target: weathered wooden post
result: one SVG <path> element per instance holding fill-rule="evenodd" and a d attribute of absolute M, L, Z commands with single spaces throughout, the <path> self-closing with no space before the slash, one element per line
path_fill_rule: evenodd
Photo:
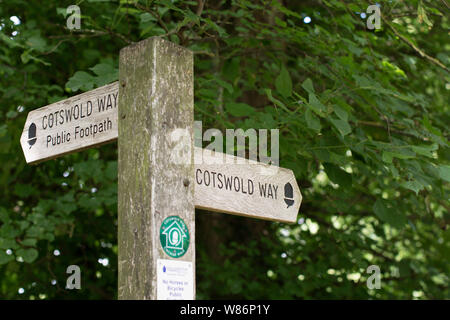
<path fill-rule="evenodd" d="M 195 243 L 193 139 L 193 127 L 194 123 L 193 110 L 193 56 L 192 52 L 173 43 L 154 37 L 122 49 L 120 53 L 119 81 L 118 192 L 118 299 L 158 299 L 172 298 L 195 299 Z M 179 161 L 181 151 L 185 161 Z M 188 148 L 180 150 L 180 144 Z"/>

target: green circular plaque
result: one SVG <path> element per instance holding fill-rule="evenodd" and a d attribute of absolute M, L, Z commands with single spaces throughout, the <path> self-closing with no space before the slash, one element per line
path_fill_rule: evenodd
<path fill-rule="evenodd" d="M 180 217 L 176 216 L 168 216 L 162 223 L 160 229 L 160 242 L 163 249 L 165 253 L 171 257 L 176 258 L 182 257 L 187 251 L 189 246 L 190 238 L 188 228 L 184 221 Z"/>

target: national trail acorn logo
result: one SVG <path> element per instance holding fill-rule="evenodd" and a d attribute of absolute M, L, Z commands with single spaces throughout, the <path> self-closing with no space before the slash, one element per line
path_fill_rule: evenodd
<path fill-rule="evenodd" d="M 288 208 L 294 204 L 293 189 L 292 185 L 290 183 L 286 183 L 284 187 L 284 196 L 285 196 L 284 200 L 287 205 L 287 209 Z"/>
<path fill-rule="evenodd" d="M 36 127 L 35 123 L 31 123 L 31 124 L 28 131 L 28 144 L 30 145 L 30 149 L 35 144 L 37 139 L 36 134 Z"/>

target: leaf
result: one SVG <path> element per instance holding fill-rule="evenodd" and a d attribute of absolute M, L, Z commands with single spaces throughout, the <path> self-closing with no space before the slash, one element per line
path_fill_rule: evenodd
<path fill-rule="evenodd" d="M 191 22 L 195 24 L 199 25 L 200 21 L 199 16 L 194 13 L 190 10 L 189 9 L 185 11 L 184 12 L 184 19 L 182 24 L 184 25 L 189 23 Z"/>
<path fill-rule="evenodd" d="M 20 231 L 23 231 L 28 228 L 30 224 L 31 223 L 26 220 L 22 220 L 24 221 L 16 221 L 16 222 L 19 226 Z"/>
<path fill-rule="evenodd" d="M 62 15 L 65 19 L 68 15 L 67 8 L 56 8 L 57 15 Z"/>
<path fill-rule="evenodd" d="M 347 111 L 340 107 L 341 106 L 335 105 L 334 105 L 333 109 L 335 114 L 342 120 L 347 122 L 348 120 L 348 115 Z"/>
<path fill-rule="evenodd" d="M 248 116 L 255 113 L 255 110 L 250 106 L 244 103 L 238 103 L 232 102 L 226 104 L 226 108 L 227 112 L 231 114 L 233 116 L 240 117 L 244 116 Z"/>
<path fill-rule="evenodd" d="M 321 117 L 324 117 L 324 114 L 326 110 L 326 107 L 317 99 L 316 95 L 312 92 L 310 92 L 309 95 L 309 104 L 308 104 L 315 113 Z"/>
<path fill-rule="evenodd" d="M 46 233 L 45 233 L 43 237 L 42 238 L 42 239 L 47 240 L 50 242 L 54 241 L 55 237 L 54 233 L 48 232 Z"/>
<path fill-rule="evenodd" d="M 308 78 L 302 83 L 302 87 L 309 93 L 310 92 L 314 93 L 314 89 L 312 81 L 310 78 Z"/>
<path fill-rule="evenodd" d="M 10 224 L 3 224 L 0 228 L 0 237 L 6 238 L 10 238 L 10 239 L 14 238 L 19 235 L 20 232 Z"/>
<path fill-rule="evenodd" d="M 342 136 L 344 136 L 350 133 L 351 133 L 351 128 L 347 121 L 336 119 L 331 118 L 329 119 L 332 123 L 338 130 Z"/>
<path fill-rule="evenodd" d="M 2 124 L 4 125 L 0 125 L 0 138 L 4 137 L 8 132 L 8 128 L 7 124 Z"/>
<path fill-rule="evenodd" d="M 281 108 L 285 111 L 289 113 L 291 113 L 291 111 L 280 101 L 272 96 L 272 94 L 271 89 L 265 89 L 266 94 L 270 101 Z"/>
<path fill-rule="evenodd" d="M 32 238 L 29 238 L 25 239 L 20 243 L 24 246 L 36 246 L 37 240 L 37 239 Z"/>
<path fill-rule="evenodd" d="M 215 80 L 220 86 L 224 88 L 231 94 L 234 92 L 233 87 L 232 85 L 225 81 L 219 79 L 215 79 Z"/>
<path fill-rule="evenodd" d="M 5 250 L 6 249 L 14 249 L 18 247 L 18 245 L 14 239 L 12 239 L 0 238 L 0 249 L 2 249 L 4 250 L 0 250 L 1 251 Z"/>
<path fill-rule="evenodd" d="M 12 110 L 11 110 L 6 113 L 6 117 L 9 119 L 11 119 L 15 118 L 18 114 L 16 111 Z"/>
<path fill-rule="evenodd" d="M 425 22 L 430 28 L 434 25 L 433 24 L 429 19 L 427 15 L 426 11 L 423 5 L 422 1 L 419 1 L 417 12 L 418 16 L 419 23 Z"/>
<path fill-rule="evenodd" d="M 147 12 L 140 14 L 140 21 L 144 23 L 146 22 L 153 21 L 157 21 L 156 17 L 155 17 L 151 14 Z"/>
<path fill-rule="evenodd" d="M 109 179 L 110 180 L 115 180 L 117 179 L 118 171 L 118 162 L 116 161 L 109 161 L 107 164 L 105 171 L 105 177 Z"/>
<path fill-rule="evenodd" d="M 30 195 L 34 194 L 36 190 L 29 184 L 21 184 L 19 183 L 14 186 L 14 193 L 20 197 L 23 198 L 29 197 Z"/>
<path fill-rule="evenodd" d="M 406 152 L 402 153 L 393 151 L 383 151 L 382 158 L 383 161 L 387 163 L 392 163 L 393 158 L 395 157 L 399 159 L 410 159 L 415 157 L 415 155 L 413 154 L 407 154 Z"/>
<path fill-rule="evenodd" d="M 11 254 L 12 255 L 7 255 L 5 251 L 4 250 L 0 250 L 0 265 L 5 264 L 9 262 L 14 260 L 14 256 Z"/>
<path fill-rule="evenodd" d="M 320 119 L 316 117 L 310 109 L 307 109 L 305 113 L 305 119 L 308 126 L 310 128 L 318 132 L 320 132 L 321 126 Z"/>
<path fill-rule="evenodd" d="M 65 86 L 74 91 L 74 92 L 79 90 L 86 91 L 91 90 L 96 82 L 95 77 L 83 71 L 77 71 L 68 81 Z"/>
<path fill-rule="evenodd" d="M 364 50 L 358 47 L 354 42 L 347 39 L 342 39 L 344 40 L 343 43 L 347 49 L 348 51 L 352 53 L 358 57 L 364 52 Z"/>
<path fill-rule="evenodd" d="M 280 73 L 276 79 L 275 81 L 275 85 L 277 92 L 281 94 L 284 98 L 291 96 L 292 92 L 292 81 L 290 76 L 289 73 L 284 66 L 283 66 Z"/>
<path fill-rule="evenodd" d="M 324 163 L 323 165 L 328 177 L 329 177 L 331 181 L 340 186 L 344 188 L 351 188 L 352 184 L 352 175 L 341 169 L 340 167 L 330 163 Z"/>
<path fill-rule="evenodd" d="M 80 162 L 75 164 L 74 167 L 74 172 L 85 181 L 92 179 L 95 181 L 101 178 L 102 166 L 103 165 L 102 161 L 98 160 L 87 160 L 89 161 Z M 64 200 L 68 202 L 70 202 L 74 201 L 68 196 L 74 196 L 73 195 L 67 194 L 66 195 L 68 198 Z"/>
<path fill-rule="evenodd" d="M 79 198 L 78 203 L 80 206 L 81 207 L 90 210 L 94 210 L 100 206 L 101 204 L 100 200 L 96 197 L 91 197 L 91 196 L 87 194 L 84 194 Z"/>
<path fill-rule="evenodd" d="M 35 225 L 33 226 L 32 226 L 27 230 L 26 235 L 29 237 L 42 238 L 43 235 L 45 230 L 42 227 Z"/>
<path fill-rule="evenodd" d="M 286 22 L 280 19 L 276 16 L 275 17 L 275 22 L 278 26 L 282 27 L 286 27 L 287 26 Z"/>
<path fill-rule="evenodd" d="M 40 36 L 38 34 L 27 39 L 25 43 L 30 47 L 40 52 L 41 52 L 45 51 L 46 47 L 46 40 Z"/>
<path fill-rule="evenodd" d="M 229 59 L 224 62 L 222 73 L 224 78 L 229 81 L 233 83 L 236 79 L 236 78 L 240 76 L 240 59 L 238 58 L 232 58 L 234 59 Z"/>
<path fill-rule="evenodd" d="M 355 80 L 357 85 L 362 88 L 367 88 L 374 89 L 373 83 L 374 82 L 368 79 L 368 78 L 364 76 L 360 76 L 356 74 L 354 74 L 353 77 Z"/>
<path fill-rule="evenodd" d="M 401 228 L 406 224 L 407 220 L 402 211 L 394 209 L 393 205 L 389 206 L 389 202 L 385 200 L 378 199 L 373 206 L 373 210 L 377 217 L 381 220 L 388 223 L 392 226 L 396 228 Z"/>
<path fill-rule="evenodd" d="M 3 208 L 5 207 L 0 207 L 0 222 L 2 222 L 6 224 L 7 223 L 9 223 L 10 219 L 7 209 Z"/>
<path fill-rule="evenodd" d="M 48 66 L 51 64 L 47 62 L 32 55 L 31 54 L 31 53 L 33 49 L 28 49 L 23 52 L 20 57 L 21 57 L 21 61 L 25 64 L 32 60 L 33 61 L 40 63 L 41 63 L 44 65 Z"/>
<path fill-rule="evenodd" d="M 109 64 L 105 63 L 100 63 L 89 69 L 93 71 L 96 75 L 100 76 L 114 72 L 115 70 L 113 66 Z"/>
<path fill-rule="evenodd" d="M 426 156 L 430 158 L 433 158 L 433 151 L 435 151 L 438 149 L 438 145 L 437 144 L 433 144 L 430 146 L 424 146 L 426 145 L 418 146 L 411 146 L 411 149 L 418 154 L 420 154 Z"/>
<path fill-rule="evenodd" d="M 17 42 L 18 41 L 13 40 L 9 37 L 7 36 L 2 32 L 0 32 L 0 40 L 1 40 L 7 44 L 10 48 L 19 47 L 25 47 L 21 45 Z"/>
<path fill-rule="evenodd" d="M 21 249 L 17 250 L 16 254 L 17 256 L 21 256 L 26 263 L 32 263 L 38 256 L 38 252 L 37 250 L 33 248 L 28 248 L 30 249 Z"/>
<path fill-rule="evenodd" d="M 257 120 L 261 127 L 264 128 L 276 128 L 277 126 L 277 122 L 270 113 L 258 113 L 258 115 L 255 120 Z"/>
<path fill-rule="evenodd" d="M 439 170 L 440 178 L 445 181 L 450 182 L 450 166 L 448 165 L 441 165 L 440 167 L 439 165 Z"/>
<path fill-rule="evenodd" d="M 118 69 L 116 69 L 113 65 L 105 63 L 101 63 L 89 69 L 91 70 L 98 76 L 95 80 L 95 84 L 100 87 L 101 86 L 108 84 L 114 81 L 118 80 Z"/>
<path fill-rule="evenodd" d="M 417 195 L 419 191 L 421 191 L 424 187 L 422 184 L 415 180 L 413 181 L 408 181 L 401 183 L 401 186 L 407 189 L 414 191 L 416 194 Z"/>

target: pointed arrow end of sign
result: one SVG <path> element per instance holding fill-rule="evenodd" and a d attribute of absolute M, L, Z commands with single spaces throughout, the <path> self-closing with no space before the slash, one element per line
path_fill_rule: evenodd
<path fill-rule="evenodd" d="M 291 223 L 295 223 L 297 220 L 297 218 L 301 204 L 302 200 L 302 195 L 293 171 L 289 169 L 291 177 L 290 181 L 288 182 L 292 185 L 293 189 L 293 196 L 294 202 L 293 207 L 295 208 L 294 213 L 295 211 L 295 216 L 291 222 Z"/>
<path fill-rule="evenodd" d="M 29 164 L 33 163 L 31 158 L 32 150 L 33 146 L 35 146 L 37 141 L 37 128 L 35 123 L 30 120 L 30 115 L 31 115 L 33 111 L 29 113 L 28 114 L 27 119 L 26 119 L 22 133 L 20 138 L 20 142 L 26 162 Z"/>

